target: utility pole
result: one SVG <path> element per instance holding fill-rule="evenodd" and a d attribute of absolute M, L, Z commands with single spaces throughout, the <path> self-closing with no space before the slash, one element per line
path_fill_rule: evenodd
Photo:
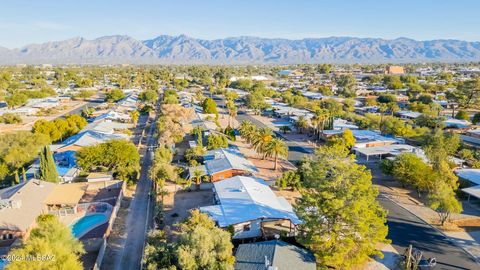
<path fill-rule="evenodd" d="M 405 269 L 410 270 L 411 268 L 411 263 L 412 249 L 412 245 L 408 245 L 410 246 L 407 248 L 405 256 L 406 260 L 406 265 Z"/>

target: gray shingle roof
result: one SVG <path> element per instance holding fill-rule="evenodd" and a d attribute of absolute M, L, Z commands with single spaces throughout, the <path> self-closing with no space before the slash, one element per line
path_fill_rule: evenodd
<path fill-rule="evenodd" d="M 316 270 L 315 256 L 309 251 L 287 243 L 280 240 L 273 240 L 271 241 L 259 242 L 239 245 L 235 255 L 236 259 L 235 270 L 266 270 L 266 259 L 268 260 L 269 266 L 272 266 L 279 270 Z"/>

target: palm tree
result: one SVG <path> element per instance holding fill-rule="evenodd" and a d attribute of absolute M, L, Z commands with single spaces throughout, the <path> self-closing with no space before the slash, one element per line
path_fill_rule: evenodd
<path fill-rule="evenodd" d="M 203 173 L 201 170 L 197 169 L 196 168 L 193 174 L 194 177 L 196 181 L 197 188 L 199 191 L 201 182 L 201 177 Z"/>
<path fill-rule="evenodd" d="M 381 116 L 380 123 L 380 127 L 379 127 L 381 132 L 382 132 L 383 126 L 383 121 L 384 115 L 386 111 L 389 108 L 384 104 L 383 103 L 379 105 L 379 109 Z"/>
<path fill-rule="evenodd" d="M 295 125 L 299 131 L 300 135 L 302 132 L 302 131 L 308 127 L 308 123 L 307 119 L 303 116 L 300 116 L 296 122 Z"/>
<path fill-rule="evenodd" d="M 255 149 L 257 153 L 261 154 L 263 157 L 264 160 L 266 157 L 265 155 L 268 143 L 272 140 L 273 136 L 273 133 L 271 129 L 267 128 L 261 128 L 253 135 L 252 140 L 252 145 Z"/>
<path fill-rule="evenodd" d="M 230 126 L 231 120 L 231 119 L 236 117 L 237 115 L 237 108 L 232 100 L 228 100 L 226 104 L 229 116 L 229 120 L 228 122 Z"/>
<path fill-rule="evenodd" d="M 274 170 L 277 170 L 277 165 L 278 157 L 282 157 L 286 158 L 288 155 L 288 147 L 285 141 L 282 140 L 277 138 L 272 138 L 268 143 L 266 149 L 266 156 L 270 157 L 274 157 L 274 162 L 275 160 L 274 166 Z"/>
<path fill-rule="evenodd" d="M 320 109 L 315 111 L 315 114 L 311 120 L 312 123 L 315 129 L 315 134 L 318 140 L 319 137 L 320 139 L 320 135 L 321 131 L 323 131 L 325 127 L 325 123 L 328 119 L 330 115 L 328 110 L 322 109 Z"/>
<path fill-rule="evenodd" d="M 252 140 L 258 128 L 249 121 L 243 121 L 240 126 L 239 129 L 240 132 L 242 137 L 248 142 L 246 143 L 252 143 Z"/>

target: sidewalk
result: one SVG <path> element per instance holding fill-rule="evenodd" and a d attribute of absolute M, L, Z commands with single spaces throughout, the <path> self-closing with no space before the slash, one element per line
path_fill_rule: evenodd
<path fill-rule="evenodd" d="M 390 244 L 383 246 L 382 251 L 384 255 L 383 259 L 378 258 L 367 263 L 363 270 L 394 270 L 399 269 L 398 265 L 400 261 L 400 255 Z"/>

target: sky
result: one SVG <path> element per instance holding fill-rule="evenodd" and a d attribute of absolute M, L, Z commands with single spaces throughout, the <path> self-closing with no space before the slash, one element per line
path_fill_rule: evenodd
<path fill-rule="evenodd" d="M 0 46 L 11 48 L 18 48 L 29 44 L 68 39 L 74 37 L 82 37 L 91 39 L 107 35 L 128 35 L 139 40 L 150 39 L 162 34 L 173 35 L 184 34 L 195 38 L 212 39 L 239 36 L 251 36 L 295 39 L 337 36 L 369 37 L 391 39 L 406 37 L 420 40 L 443 39 L 458 39 L 472 41 L 480 41 L 480 17 L 477 13 L 480 9 L 480 1 L 476 0 L 258 0 L 156 0 L 16 0 L 2 1 L 0 12 Z"/>

